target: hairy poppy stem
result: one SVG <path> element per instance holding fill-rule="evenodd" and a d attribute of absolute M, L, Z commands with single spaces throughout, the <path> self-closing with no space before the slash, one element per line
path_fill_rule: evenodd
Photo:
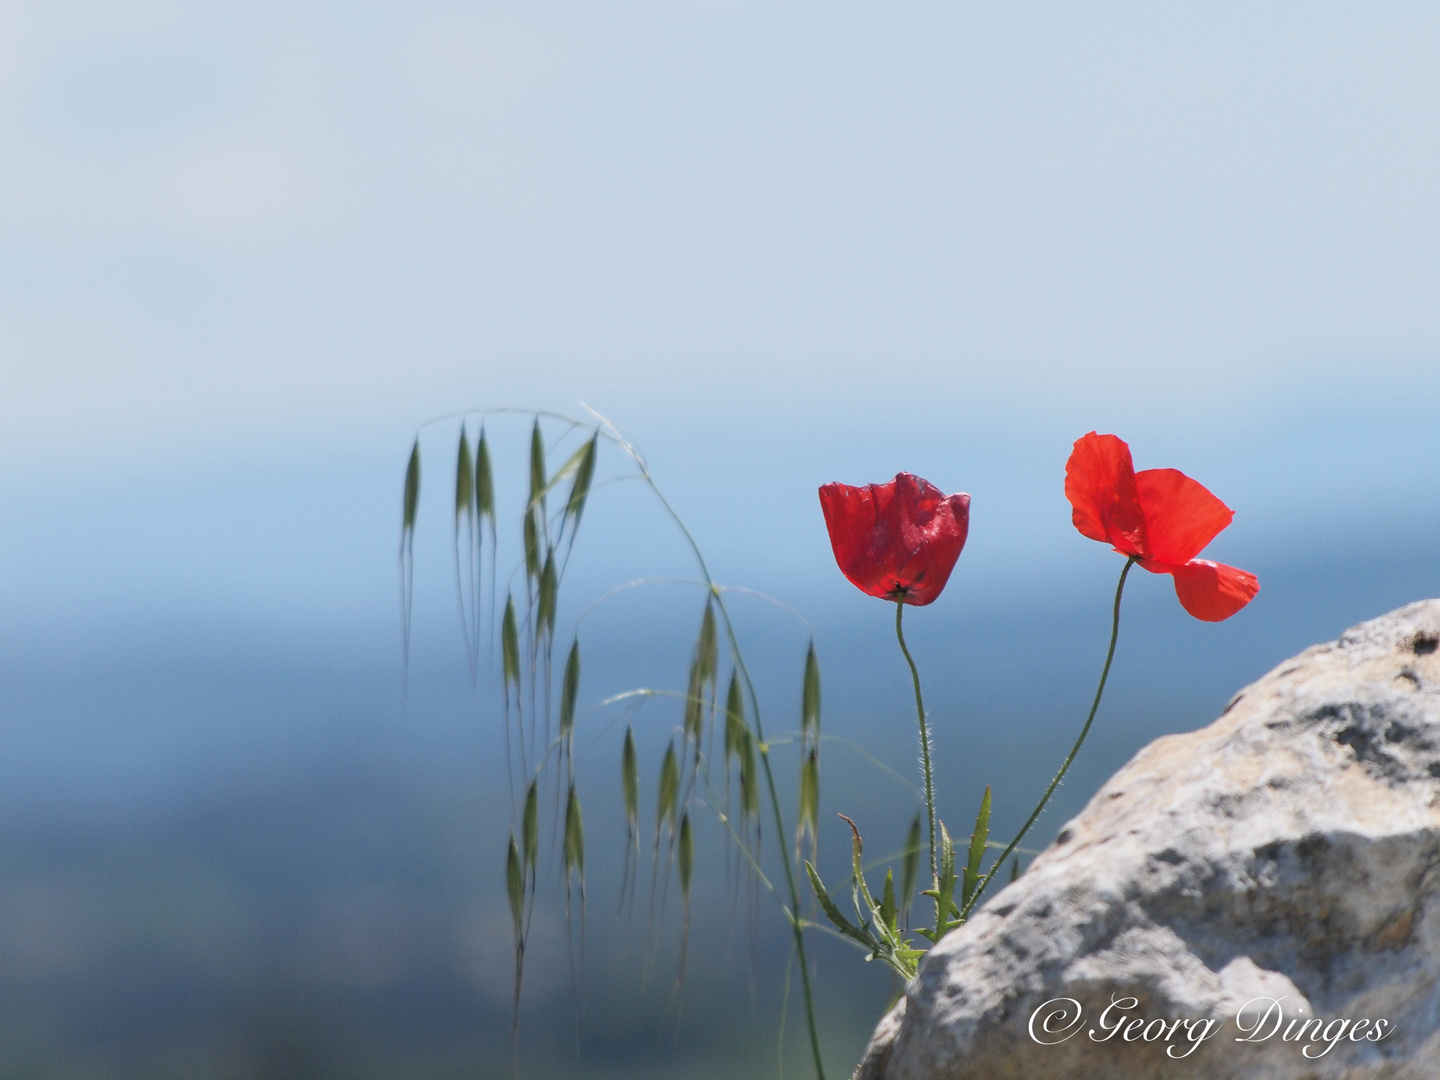
<path fill-rule="evenodd" d="M 933 888 L 937 886 L 936 831 L 930 743 L 918 669 L 905 642 L 902 623 L 905 605 L 903 599 L 897 600 L 896 633 L 899 644 L 911 671 L 915 694 L 922 755 L 925 801 L 927 810 L 930 868 Z M 943 925 L 945 913 L 938 910 L 941 902 L 937 894 L 937 926 Z"/>
<path fill-rule="evenodd" d="M 1112 629 L 1106 658 L 1094 699 L 1085 723 L 1075 743 L 1043 796 L 1020 831 L 978 884 L 969 902 L 960 917 L 964 920 L 978 903 L 982 894 L 994 875 L 1011 855 L 1041 813 L 1081 748 L 1096 715 L 1108 678 L 1117 645 L 1122 594 L 1128 574 L 1140 557 L 1132 555 L 1128 559 L 1120 575 L 1113 604 Z"/>

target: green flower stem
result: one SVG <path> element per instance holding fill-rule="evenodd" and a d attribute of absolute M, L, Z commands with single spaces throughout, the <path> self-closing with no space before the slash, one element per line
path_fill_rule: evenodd
<path fill-rule="evenodd" d="M 1018 834 L 978 884 L 973 895 L 961 914 L 962 921 L 973 910 L 990 881 L 1003 865 L 1038 818 L 1078 753 L 1087 736 L 1098 710 L 1112 664 L 1118 638 L 1122 594 L 1129 572 L 1138 560 L 1139 556 L 1130 556 L 1121 572 L 1114 597 L 1111 635 L 1106 658 L 1091 708 L 1078 738 L 1043 796 Z"/>
<path fill-rule="evenodd" d="M 936 828 L 930 743 L 918 669 L 905 642 L 902 623 L 905 605 L 903 598 L 897 601 L 895 628 L 898 642 L 911 671 L 915 694 L 923 767 L 924 789 L 928 823 L 929 859 L 932 887 L 938 889 L 936 846 Z M 941 901 L 937 894 L 936 900 L 937 910 L 936 927 L 944 925 L 945 912 L 939 910 Z"/>

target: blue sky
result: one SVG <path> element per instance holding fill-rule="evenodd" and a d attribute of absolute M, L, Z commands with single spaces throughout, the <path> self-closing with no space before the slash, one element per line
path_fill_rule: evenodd
<path fill-rule="evenodd" d="M 1437 249 L 1436 13 L 1427 5 L 1223 5 L 1163 14 L 1143 5 L 983 7 L 909 5 L 880 14 L 862 6 L 469 4 L 247 5 L 65 2 L 11 5 L 0 29 L 3 145 L 7 444 L 64 455 L 102 443 L 126 455 L 198 443 L 223 452 L 254 438 L 393 437 L 459 401 L 583 399 L 646 419 L 725 408 L 755 418 L 798 413 L 800 424 L 944 423 L 959 402 L 1005 427 L 1151 415 L 1157 430 L 1249 426 L 1277 409 L 1435 393 Z"/>
<path fill-rule="evenodd" d="M 726 575 L 806 603 L 827 603 L 837 586 L 812 495 L 819 482 L 882 480 L 903 467 L 975 496 L 975 524 L 959 582 L 993 597 L 1050 591 L 1104 556 L 1071 533 L 1058 485 L 1070 440 L 1093 427 L 1128 437 L 1140 467 L 1174 465 L 1200 478 L 1238 511 L 1218 558 L 1383 558 L 1440 519 L 1440 312 L 1439 16 L 1430 5 L 1213 5 L 1187 12 L 1140 5 L 924 6 L 695 4 L 215 4 L 136 2 L 11 4 L 0 30 L 0 484 L 10 510 L 0 530 L 8 604 L 29 620 L 81 627 L 194 618 L 391 622 L 399 474 L 417 423 L 460 407 L 514 404 L 606 412 L 636 439 Z M 426 475 L 441 488 L 454 431 L 434 428 Z M 444 555 L 425 587 L 446 604 Z"/>

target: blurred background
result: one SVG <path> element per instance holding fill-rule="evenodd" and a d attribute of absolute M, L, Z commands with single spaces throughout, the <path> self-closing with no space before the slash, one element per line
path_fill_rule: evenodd
<path fill-rule="evenodd" d="M 557 868 L 537 913 L 518 1039 L 511 1045 L 509 921 L 500 880 L 511 811 L 492 673 L 472 692 L 456 613 L 449 505 L 458 418 L 425 427 L 410 689 L 403 694 L 397 558 L 402 472 L 418 424 L 468 407 L 597 408 L 637 442 L 721 581 L 764 591 L 810 622 L 742 594 L 733 599 L 773 734 L 797 724 L 801 665 L 812 630 L 825 678 L 822 866 L 843 881 L 846 849 L 834 811 L 856 816 L 875 855 L 896 850 L 915 806 L 913 712 L 886 605 L 860 595 L 834 569 L 814 489 L 914 472 L 973 497 L 971 539 L 944 597 L 906 620 L 933 713 L 942 817 L 966 835 L 984 784 L 995 785 L 997 832 L 1016 828 L 1075 735 L 1103 658 L 1117 556 L 1073 532 L 1061 485 L 1070 442 L 1092 428 L 1128 438 L 1140 467 L 1174 466 L 1201 480 L 1238 512 L 1207 554 L 1258 573 L 1264 590 L 1247 610 L 1217 626 L 1188 619 L 1165 578 L 1133 579 L 1111 688 L 1089 744 L 1032 838 L 1043 846 L 1113 770 L 1153 737 L 1206 724 L 1235 690 L 1299 649 L 1440 588 L 1440 11 L 1430 4 L 918 5 L 696 3 L 215 3 L 162 0 L 18 0 L 0 6 L 0 961 L 0 1078 L 490 1077 L 632 1078 L 809 1076 L 782 923 L 766 900 L 758 926 L 730 902 L 720 829 L 705 814 L 684 988 L 676 990 L 683 916 L 675 894 L 652 922 L 645 907 L 616 916 L 622 837 L 614 711 L 588 715 L 579 760 L 591 869 L 583 966 L 568 945 Z M 585 616 L 582 709 L 629 685 L 682 687 L 703 594 L 682 584 L 628 591 Z M 694 577 L 680 537 L 609 454 L 562 591 L 560 638 L 599 595 L 634 576 Z M 817 937 L 815 964 L 829 1069 L 845 1076 L 895 987 L 856 953 Z M 489 428 L 501 481 L 501 586 L 515 570 L 528 423 L 500 417 Z M 634 712 L 646 805 L 677 708 L 655 701 Z M 775 753 L 791 799 L 795 761 Z"/>

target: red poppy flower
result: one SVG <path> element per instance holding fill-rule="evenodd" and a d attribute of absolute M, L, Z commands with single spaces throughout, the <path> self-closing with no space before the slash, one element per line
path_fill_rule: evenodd
<path fill-rule="evenodd" d="M 1134 470 L 1129 446 L 1117 436 L 1092 432 L 1076 441 L 1066 469 L 1065 493 L 1073 508 L 1073 523 L 1087 537 L 1111 544 L 1118 553 L 1139 558 L 1139 565 L 1150 572 L 1171 574 L 1181 606 L 1191 615 L 1204 621 L 1221 621 L 1243 608 L 1259 591 L 1258 578 L 1246 571 L 1195 557 L 1233 518 L 1233 511 L 1198 482 L 1173 469 Z"/>
<path fill-rule="evenodd" d="M 819 496 L 837 563 L 846 577 L 866 594 L 918 606 L 932 603 L 944 588 L 968 536 L 969 494 L 944 495 L 932 483 L 902 471 L 892 482 L 855 487 L 834 482 L 820 487 Z"/>

